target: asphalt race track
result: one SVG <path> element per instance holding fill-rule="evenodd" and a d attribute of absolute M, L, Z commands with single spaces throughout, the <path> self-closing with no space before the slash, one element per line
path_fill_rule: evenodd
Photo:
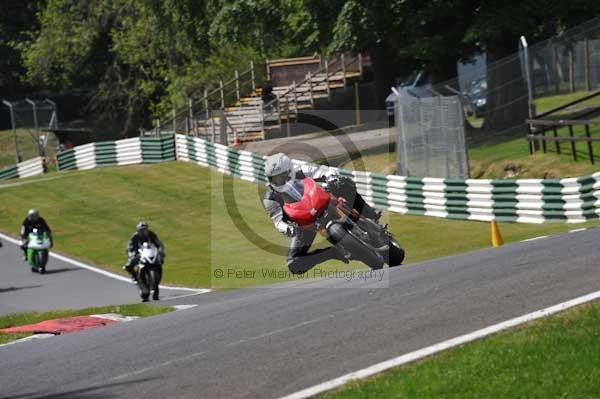
<path fill-rule="evenodd" d="M 389 288 L 358 288 L 364 283 L 354 282 L 355 288 L 336 288 L 337 281 L 294 282 L 273 288 L 249 289 L 200 295 L 170 302 L 199 305 L 191 309 L 69 335 L 0 347 L 0 398 L 67 398 L 84 399 L 107 398 L 235 398 L 280 397 L 411 351 L 586 294 L 600 290 L 599 245 L 600 229 L 590 229 L 466 254 L 392 270 Z M 81 272 L 69 271 L 43 277 L 69 279 Z M 46 284 L 28 275 L 19 284 L 23 286 Z M 35 291 L 37 286 L 20 292 Z M 2 307 L 7 295 L 2 293 Z"/>
<path fill-rule="evenodd" d="M 23 254 L 18 246 L 3 239 L 3 246 L 0 250 L 0 315 L 4 315 L 29 311 L 43 311 L 59 309 L 74 309 L 116 304 L 136 303 L 140 301 L 137 289 L 132 283 L 122 281 L 96 273 L 50 257 L 46 269 L 46 274 L 31 273 L 29 265 L 22 259 Z M 176 296 L 189 295 L 190 291 L 172 290 L 161 290 L 161 297 L 165 299 Z"/>

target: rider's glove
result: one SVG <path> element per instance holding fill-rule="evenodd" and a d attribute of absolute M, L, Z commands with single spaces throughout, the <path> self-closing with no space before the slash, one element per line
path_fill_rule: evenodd
<path fill-rule="evenodd" d="M 289 237 L 295 236 L 296 232 L 296 226 L 292 224 L 287 223 L 283 221 L 280 221 L 276 226 L 278 231 L 283 234 Z"/>
<path fill-rule="evenodd" d="M 296 226 L 292 225 L 288 225 L 287 231 L 286 234 L 288 237 L 292 237 L 296 235 L 297 230 Z"/>
<path fill-rule="evenodd" d="M 326 187 L 328 187 L 334 184 L 338 181 L 340 176 L 337 174 L 334 173 L 327 176 L 326 181 Z"/>

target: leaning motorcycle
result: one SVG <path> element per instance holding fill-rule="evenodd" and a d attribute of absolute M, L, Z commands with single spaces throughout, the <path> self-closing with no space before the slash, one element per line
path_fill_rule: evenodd
<path fill-rule="evenodd" d="M 381 269 L 385 263 L 391 267 L 400 265 L 404 259 L 405 253 L 402 247 L 385 226 L 379 224 L 370 219 L 361 216 L 356 210 L 352 208 L 344 198 L 335 196 L 318 185 L 313 179 L 305 178 L 303 182 L 303 195 L 297 202 L 286 202 L 283 207 L 287 215 L 301 228 L 319 231 L 326 239 L 343 252 L 350 255 L 350 259 L 358 260 L 364 263 L 372 269 Z"/>
<path fill-rule="evenodd" d="M 139 262 L 137 268 L 137 272 L 138 286 L 140 291 L 140 295 L 143 302 L 148 302 L 151 291 L 153 294 L 153 300 L 159 300 L 159 286 L 162 275 L 160 260 L 160 255 L 158 249 L 150 243 L 146 242 L 138 249 L 139 257 Z"/>
<path fill-rule="evenodd" d="M 44 275 L 49 253 L 49 249 L 51 246 L 51 241 L 47 233 L 34 228 L 33 231 L 28 235 L 27 250 L 27 260 L 30 266 L 32 272 L 37 272 Z"/>

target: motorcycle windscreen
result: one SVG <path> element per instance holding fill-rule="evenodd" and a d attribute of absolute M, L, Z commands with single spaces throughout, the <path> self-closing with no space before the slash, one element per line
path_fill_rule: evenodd
<path fill-rule="evenodd" d="M 141 251 L 140 255 L 140 259 L 146 262 L 153 263 L 156 261 L 157 253 L 157 251 L 155 247 L 151 247 L 149 248 L 143 248 Z"/>
<path fill-rule="evenodd" d="M 284 204 L 284 210 L 291 219 L 302 226 L 308 226 L 315 222 L 320 215 L 328 206 L 330 199 L 330 194 L 322 188 L 312 179 L 307 178 L 303 180 L 304 186 L 304 193 L 302 199 L 297 202 Z"/>
<path fill-rule="evenodd" d="M 46 233 L 40 234 L 30 233 L 28 237 L 28 245 L 27 243 L 28 248 L 31 248 L 36 250 L 49 249 L 50 245 L 50 241 Z"/>

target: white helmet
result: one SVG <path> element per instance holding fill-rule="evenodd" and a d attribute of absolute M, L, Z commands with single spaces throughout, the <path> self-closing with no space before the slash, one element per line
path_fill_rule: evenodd
<path fill-rule="evenodd" d="M 31 221 L 35 221 L 39 220 L 39 211 L 36 209 L 30 209 L 28 212 L 27 219 Z"/>
<path fill-rule="evenodd" d="M 293 185 L 295 178 L 294 168 L 292 162 L 288 156 L 282 153 L 277 153 L 266 158 L 264 170 L 265 175 L 268 179 L 270 184 L 276 191 L 285 192 Z"/>

